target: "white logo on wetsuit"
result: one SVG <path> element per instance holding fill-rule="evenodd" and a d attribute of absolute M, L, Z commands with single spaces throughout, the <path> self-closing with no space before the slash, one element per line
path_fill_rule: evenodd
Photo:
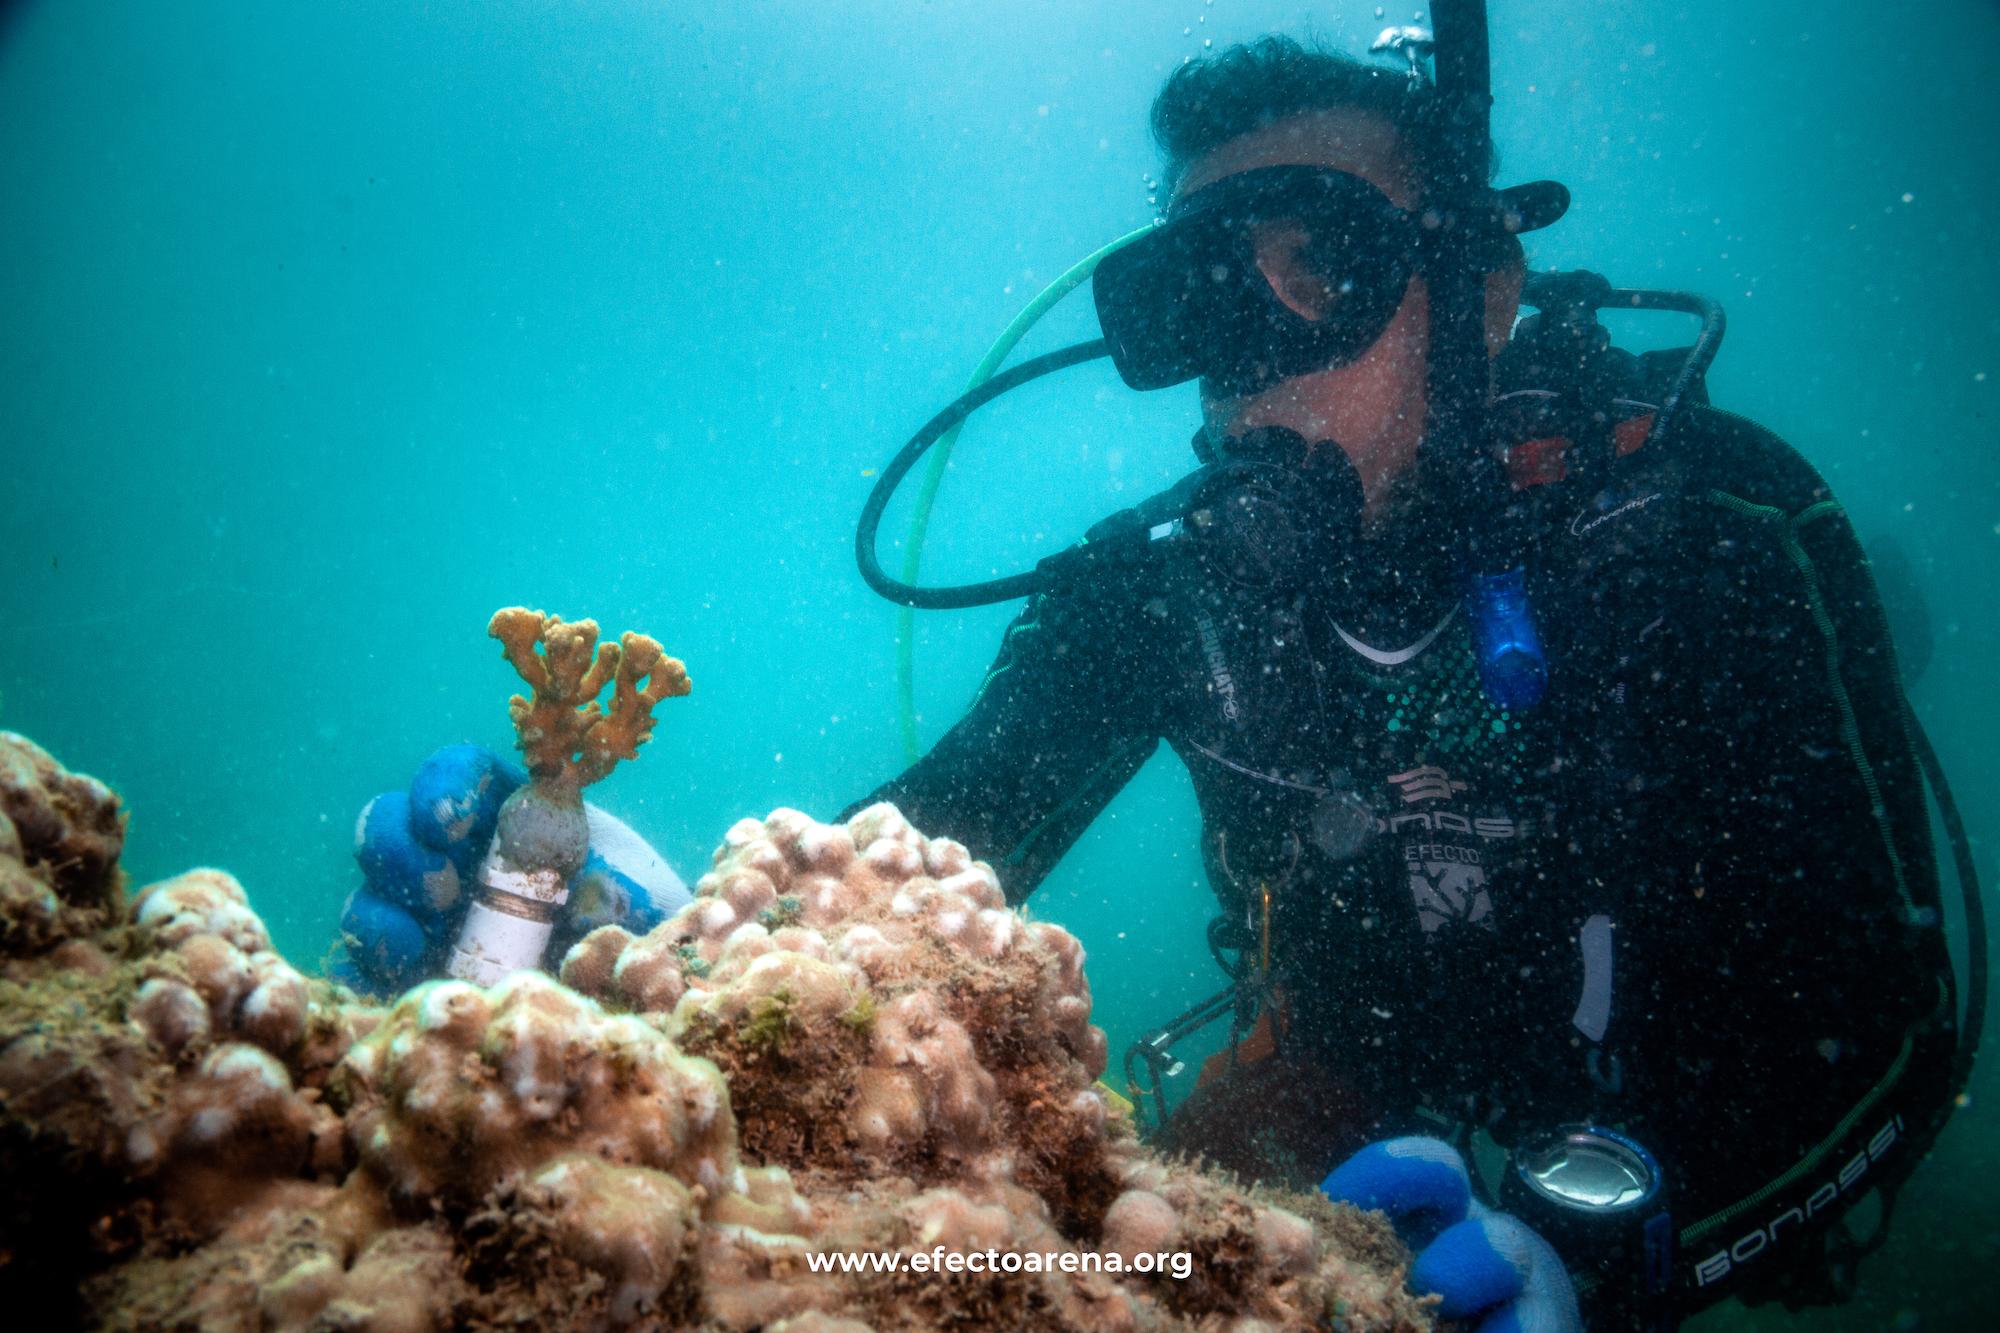
<path fill-rule="evenodd" d="M 1210 689 L 1219 699 L 1223 716 L 1232 723 L 1239 721 L 1240 709 L 1236 699 L 1236 686 L 1224 655 L 1220 635 L 1211 617 L 1199 611 L 1195 618 L 1204 660 L 1210 675 Z"/>
<path fill-rule="evenodd" d="M 1389 777 L 1388 781 L 1397 787 L 1405 804 L 1426 800 L 1449 800 L 1453 794 L 1468 789 L 1465 782 L 1452 780 L 1445 771 L 1435 766 L 1423 766 Z"/>
<path fill-rule="evenodd" d="M 1600 526 L 1633 511 L 1641 509 L 1660 498 L 1662 493 L 1655 492 L 1642 497 L 1631 499 L 1604 513 L 1586 522 L 1584 520 L 1588 510 L 1579 512 L 1572 520 L 1570 527 L 1572 534 L 1580 537 Z"/>
<path fill-rule="evenodd" d="M 1422 931 L 1429 936 L 1449 921 L 1459 920 L 1493 929 L 1492 906 L 1482 848 L 1434 839 L 1440 832 L 1473 832 L 1473 825 L 1463 817 L 1440 811 L 1433 814 L 1400 816 L 1389 822 L 1392 830 L 1415 822 L 1435 840 L 1405 843 L 1404 851 L 1410 892 Z M 1388 777 L 1406 803 L 1450 801 L 1456 793 L 1467 790 L 1468 783 L 1452 779 L 1446 771 L 1434 765 L 1425 765 Z M 1478 821 L 1496 828 L 1479 830 L 1482 837 L 1507 836 L 1514 832 L 1511 821 Z"/>
<path fill-rule="evenodd" d="M 1450 920 L 1461 920 L 1493 930 L 1491 897 L 1486 887 L 1486 874 L 1482 866 L 1454 860 L 1418 860 L 1410 854 L 1421 850 L 1416 845 L 1405 850 L 1409 860 L 1409 886 L 1423 932 L 1429 936 Z M 1461 848 L 1433 849 L 1459 853 Z"/>

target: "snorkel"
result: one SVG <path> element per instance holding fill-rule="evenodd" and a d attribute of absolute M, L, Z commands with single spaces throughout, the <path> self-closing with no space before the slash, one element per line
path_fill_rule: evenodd
<path fill-rule="evenodd" d="M 1487 419 L 1490 367 L 1485 345 L 1485 266 L 1478 262 L 1477 227 L 1493 204 L 1485 173 L 1491 157 L 1489 40 L 1484 0 L 1439 0 L 1431 6 L 1434 29 L 1435 108 L 1442 121 L 1444 160 L 1427 220 L 1436 216 L 1444 254 L 1427 271 L 1431 312 L 1428 363 L 1428 425 L 1423 446 L 1455 482 L 1456 522 L 1467 586 L 1465 603 L 1478 671 L 1489 695 L 1506 710 L 1521 710 L 1540 702 L 1547 685 L 1548 663 L 1536 629 L 1526 587 L 1526 516 L 1517 504 Z"/>

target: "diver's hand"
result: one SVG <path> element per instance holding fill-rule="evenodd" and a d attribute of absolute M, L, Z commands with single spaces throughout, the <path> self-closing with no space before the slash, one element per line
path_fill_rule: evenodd
<path fill-rule="evenodd" d="M 496 752 L 471 744 L 440 748 L 423 762 L 407 790 L 384 793 L 364 807 L 356 827 L 354 852 L 365 882 L 349 898 L 340 921 L 348 956 L 334 970 L 335 979 L 370 993 L 396 992 L 439 972 L 457 934 L 504 801 L 526 781 L 526 772 Z M 641 934 L 688 900 L 686 887 L 649 846 L 619 820 L 586 805 L 592 843 L 587 861 L 575 876 L 545 962 L 552 966 L 569 944 L 600 925 L 617 924 Z"/>
<path fill-rule="evenodd" d="M 356 825 L 354 853 L 365 882 L 348 898 L 340 929 L 347 943 L 346 968 L 336 969 L 336 978 L 367 992 L 396 992 L 437 972 L 457 932 L 480 863 L 491 840 L 501 805 L 526 779 L 525 771 L 495 752 L 475 745 L 451 745 L 435 751 L 420 765 L 408 789 L 383 793 L 365 806 Z"/>
<path fill-rule="evenodd" d="M 585 865 L 571 878 L 569 897 L 547 955 L 547 965 L 553 969 L 570 946 L 591 930 L 607 925 L 618 925 L 635 934 L 644 934 L 693 899 L 690 890 L 672 868 L 637 833 L 609 813 L 586 802 L 590 844 Z"/>
<path fill-rule="evenodd" d="M 1540 1235 L 1512 1216 L 1490 1210 L 1472 1197 L 1469 1174 L 1457 1150 L 1441 1139 L 1406 1137 L 1369 1144 L 1328 1175 L 1320 1188 L 1334 1200 L 1386 1213 L 1404 1239 L 1418 1251 L 1408 1279 L 1413 1290 L 1442 1297 L 1437 1316 L 1452 1320 L 1477 1320 L 1477 1333 L 1580 1333 L 1582 1322 L 1571 1281 L 1555 1251 Z"/>

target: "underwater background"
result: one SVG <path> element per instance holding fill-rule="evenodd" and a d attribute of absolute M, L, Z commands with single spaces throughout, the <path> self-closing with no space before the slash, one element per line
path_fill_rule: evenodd
<path fill-rule="evenodd" d="M 853 566 L 853 523 L 878 467 L 961 383 L 1007 319 L 1070 262 L 1152 217 L 1146 109 L 1163 76 L 1186 58 L 1273 30 L 1356 50 L 1418 10 L 1226 0 L 807 3 L 43 3 L 0 4 L 0 722 L 117 787 L 135 813 L 124 863 L 138 884 L 207 862 L 236 872 L 288 956 L 309 970 L 330 944 L 349 888 L 354 814 L 445 742 L 512 743 L 504 702 L 517 682 L 483 629 L 492 610 L 515 602 L 655 635 L 690 667 L 695 694 L 664 705 L 653 744 L 593 793 L 693 880 L 730 822 L 786 804 L 825 818 L 900 769 L 894 609 L 865 590 Z M 1710 383 L 1717 402 L 1776 428 L 1829 476 L 1866 541 L 1899 547 L 1929 610 L 1934 660 L 1912 694 L 1952 776 L 1989 884 L 2000 812 L 2000 461 L 1994 411 L 2000 399 L 2000 6 L 1492 0 L 1501 179 L 1562 178 L 1577 200 L 1561 225 L 1531 237 L 1530 262 L 1717 295 L 1732 321 Z M 967 428 L 931 521 L 925 579 L 949 583 L 1016 571 L 1189 470 L 1193 390 L 1134 396 L 1102 362 L 1015 394 Z M 1030 905 L 1080 934 L 1112 1053 L 1218 988 L 1188 780 L 1164 752 L 1110 808 Z M 1698 1329 L 1989 1329 L 2000 1300 L 2000 1051 L 1989 1050 L 1963 1111 L 1910 1187 L 1854 1306 L 1800 1316 L 1724 1307 Z M 917 729 L 928 744 L 968 702 L 1016 605 L 916 618 Z M 1095 333 L 1084 293 L 1030 336 L 1028 352 Z M 1679 327 L 1614 326 L 1634 347 L 1672 343 Z M 885 561 L 908 521 L 908 489 L 885 525 Z"/>

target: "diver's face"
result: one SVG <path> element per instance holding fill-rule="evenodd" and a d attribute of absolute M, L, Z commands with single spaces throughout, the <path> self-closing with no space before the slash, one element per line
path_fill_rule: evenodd
<path fill-rule="evenodd" d="M 1245 397 L 1217 397 L 1203 384 L 1204 412 L 1211 429 L 1230 436 L 1263 426 L 1285 426 L 1312 441 L 1336 440 L 1359 472 L 1369 509 L 1375 511 L 1394 480 L 1412 463 L 1424 426 L 1428 327 L 1427 293 L 1421 277 L 1414 277 L 1383 334 L 1360 357 L 1339 366 L 1298 376 Z M 1191 164 L 1176 193 L 1180 197 L 1241 171 L 1276 165 L 1319 165 L 1359 176 L 1379 187 L 1399 208 L 1414 209 L 1420 188 L 1393 126 L 1384 118 L 1358 110 L 1333 108 L 1286 118 L 1229 142 Z M 1259 238 L 1257 264 L 1277 296 L 1306 318 L 1315 318 L 1324 291 L 1299 257 L 1304 231 L 1281 224 L 1271 224 Z"/>

